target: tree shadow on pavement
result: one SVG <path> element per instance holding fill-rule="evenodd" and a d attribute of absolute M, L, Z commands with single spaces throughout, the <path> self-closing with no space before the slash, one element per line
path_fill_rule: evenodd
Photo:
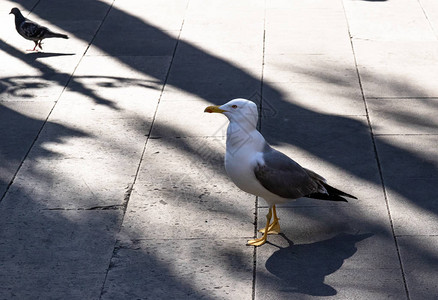
<path fill-rule="evenodd" d="M 147 43 L 149 54 L 160 53 L 174 57 L 175 63 L 171 65 L 165 83 L 212 103 L 221 104 L 233 98 L 249 96 L 261 91 L 261 80 L 237 66 L 204 51 L 184 41 L 180 41 L 163 31 L 127 13 L 100 1 L 69 1 L 69 6 L 57 5 L 48 10 L 36 10 L 40 17 L 49 20 L 64 30 L 62 19 L 53 20 L 53 15 L 66 16 L 74 20 L 80 13 L 94 21 L 96 12 L 104 16 L 111 8 L 111 15 L 118 20 L 123 29 L 141 29 L 141 35 L 136 34 L 136 39 L 141 41 L 127 49 L 131 52 L 124 53 L 122 46 L 126 36 L 116 36 L 112 42 L 98 35 L 93 42 L 93 46 L 135 70 L 137 66 L 127 58 L 141 52 Z M 349 116 L 330 116 L 315 112 L 293 103 L 281 91 L 270 84 L 264 83 L 263 94 L 269 94 L 270 105 L 277 108 L 279 112 L 274 123 L 266 122 L 266 130 L 270 142 L 275 145 L 285 144 L 294 145 L 343 170 L 351 175 L 380 185 L 380 179 L 376 174 L 377 165 L 366 165 L 374 160 L 375 153 L 371 148 L 370 133 L 367 124 Z M 356 252 L 355 243 L 370 236 L 361 235 L 359 240 L 355 235 L 338 244 L 339 236 L 317 243 L 294 246 L 279 250 L 269 257 L 266 268 L 284 282 L 293 286 L 292 292 L 297 292 L 313 295 L 332 295 L 336 293 L 335 288 L 323 284 L 325 276 L 334 272 L 342 266 L 344 260 Z M 74 82 L 68 85 L 75 87 L 75 91 L 92 98 L 95 102 L 117 110 L 117 104 L 97 95 L 84 84 Z M 389 151 L 418 164 L 425 160 L 415 154 L 377 138 Z M 155 268 L 155 272 L 172 275 L 171 264 L 163 264 L 145 251 L 140 255 Z M 313 265 L 309 258 L 321 253 L 322 249 L 329 252 L 335 250 L 333 258 L 328 261 Z M 55 222 L 66 223 L 70 229 L 79 228 L 83 220 L 61 217 Z M 310 274 L 297 273 L 287 274 L 281 266 L 285 261 L 294 268 L 310 269 Z M 416 199 L 408 196 L 409 201 L 420 206 L 438 215 L 438 207 L 417 203 Z M 3 43 L 0 47 L 14 57 L 23 57 L 21 53 Z M 102 235 L 110 240 L 116 239 L 117 229 L 110 229 Z M 70 80 L 70 74 L 57 74 L 63 79 L 56 82 L 64 87 Z M 140 70 L 155 78 L 159 83 L 162 79 L 155 70 Z M 78 38 L 88 41 L 90 32 L 73 32 Z M 301 285 L 296 276 L 307 276 L 311 284 Z M 37 61 L 31 61 L 32 66 L 43 71 L 47 67 Z M 205 292 L 197 292 L 194 287 L 192 291 L 196 296 L 208 298 Z M 52 69 L 42 75 L 51 81 L 48 74 L 58 73 Z M 307 131 L 310 124 L 301 121 L 305 119 L 312 120 L 312 131 Z M 395 185 L 388 187 L 404 195 L 403 191 Z M 174 277 L 171 283 L 180 286 L 181 279 Z M 16 1 L 30 10 L 32 6 L 22 1 Z M 294 119 L 291 116 L 306 116 Z M 42 215 L 42 224 L 47 216 Z M 103 23 L 102 30 L 108 30 Z M 438 172 L 435 166 L 431 165 L 432 169 Z M 167 143 L 172 143 L 172 139 L 167 139 Z M 106 293 L 103 288 L 101 297 Z M 346 154 L 339 158 L 339 153 Z M 72 9 L 71 4 L 77 8 Z"/>
<path fill-rule="evenodd" d="M 118 109 L 114 103 L 103 98 L 96 94 L 86 86 L 80 82 L 76 82 L 70 73 L 66 73 L 60 72 L 47 64 L 41 62 L 38 58 L 54 57 L 51 55 L 46 56 L 43 53 L 32 55 L 22 53 L 12 46 L 5 43 L 4 41 L 0 40 L 0 49 L 12 56 L 30 65 L 42 74 L 38 76 L 23 77 L 24 82 L 21 82 L 19 86 L 21 90 L 31 87 L 36 88 L 47 87 L 56 84 L 59 91 L 58 96 L 62 90 L 69 84 L 69 89 L 88 96 L 97 103 L 108 106 L 114 109 Z M 2 78 L 2 82 L 0 87 L 2 92 L 6 92 L 5 88 L 8 87 L 8 78 Z M 13 89 L 16 84 L 14 83 L 10 85 Z M 52 98 L 53 102 L 59 99 L 55 99 Z M 66 56 L 70 56 L 69 54 L 65 54 Z M 37 83 L 41 81 L 45 83 Z M 58 56 L 65 56 L 63 55 L 55 55 Z"/>
<path fill-rule="evenodd" d="M 57 134 L 52 136 L 51 143 L 63 143 L 63 139 L 67 137 L 86 137 L 86 133 L 52 122 L 47 122 L 43 119 L 38 119 L 19 113 L 20 109 L 27 106 L 29 110 L 32 108 L 25 103 L 19 103 L 17 108 L 14 103 L 6 103 L 0 104 L 0 117 L 3 126 L 0 129 L 0 159 L 1 163 L 0 168 L 0 199 L 2 199 L 7 188 L 17 171 L 17 167 L 21 165 L 30 148 L 33 144 L 44 124 L 47 126 L 50 125 Z M 48 149 L 41 149 L 40 153 L 42 157 L 49 157 L 55 154 Z M 53 102 L 45 104 L 46 113 L 42 113 L 43 117 L 51 108 Z"/>

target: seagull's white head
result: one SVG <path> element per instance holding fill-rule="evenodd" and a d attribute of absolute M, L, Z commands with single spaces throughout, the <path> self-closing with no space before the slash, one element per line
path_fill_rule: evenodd
<path fill-rule="evenodd" d="M 242 125 L 246 125 L 251 127 L 256 128 L 257 123 L 258 119 L 258 114 L 257 105 L 253 102 L 249 100 L 239 98 L 230 101 L 220 106 L 209 106 L 203 111 L 210 113 L 221 113 L 225 115 L 231 122 L 236 122 Z"/>

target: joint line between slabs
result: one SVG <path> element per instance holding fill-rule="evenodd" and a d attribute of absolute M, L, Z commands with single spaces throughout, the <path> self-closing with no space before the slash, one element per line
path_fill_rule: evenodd
<path fill-rule="evenodd" d="M 266 35 L 266 0 L 264 2 L 263 30 L 263 39 L 262 44 L 263 42 L 262 53 L 262 65 L 260 83 L 260 102 L 259 123 L 258 128 L 261 133 L 262 127 L 262 117 L 263 97 L 264 75 L 265 57 Z M 253 252 L 253 267 L 252 290 L 252 300 L 255 300 L 256 296 L 256 290 L 257 268 L 257 247 L 254 247 Z M 259 197 L 255 196 L 255 201 L 254 234 L 255 238 L 257 238 L 258 213 L 259 207 Z"/>
<path fill-rule="evenodd" d="M 72 77 L 83 58 L 86 54 L 94 41 L 97 35 L 100 31 L 105 21 L 113 7 L 115 0 L 112 1 L 96 32 L 83 54 L 78 64 L 72 74 Z M 104 278 L 102 284 L 99 299 L 101 299 L 104 293 L 105 283 L 106 285 L 108 275 L 111 268 L 111 262 L 113 258 L 116 253 L 118 240 L 114 239 L 113 250 L 110 257 L 108 262 L 107 267 Z M 122 209 L 122 216 L 119 222 L 120 226 L 118 231 L 120 232 L 123 222 L 126 211 L 133 187 L 135 180 L 136 180 L 139 166 L 136 171 L 136 175 L 135 175 L 133 183 L 128 186 L 128 191 L 126 195 L 125 193 L 124 206 Z M 143 156 L 144 148 L 142 154 Z M 149 137 L 149 133 L 147 137 Z"/>
<path fill-rule="evenodd" d="M 356 72 L 364 106 L 366 114 L 369 131 L 378 170 L 385 201 L 388 216 L 392 235 L 397 254 L 400 269 L 407 299 L 410 300 L 409 290 L 407 286 L 406 277 L 402 261 L 399 247 L 395 232 L 393 221 L 390 209 L 389 204 L 386 188 L 381 165 L 378 153 L 376 142 L 376 137 L 374 134 L 372 126 L 369 115 L 369 111 L 365 95 L 361 78 L 358 66 L 357 59 L 350 29 L 350 26 L 344 3 L 342 4 L 345 18 L 347 24 L 349 39 L 350 37 L 350 44 L 354 61 Z"/>
<path fill-rule="evenodd" d="M 183 29 L 185 19 L 183 18 L 178 36 L 175 45 L 172 56 L 160 93 L 159 97 L 150 126 L 149 131 L 146 135 L 146 138 L 143 149 L 133 181 L 129 188 L 129 194 L 126 195 L 125 204 L 122 217 L 120 221 L 120 225 L 119 232 L 121 230 L 129 201 L 131 197 L 131 193 L 133 189 L 139 174 L 140 168 L 147 148 L 148 142 L 151 137 L 151 134 L 154 126 L 157 113 L 160 102 L 166 85 L 168 80 L 171 69 L 175 56 L 177 48 L 179 44 L 181 33 Z M 109 261 L 104 280 L 103 282 L 99 299 L 101 299 L 104 293 L 104 290 L 108 275 L 111 268 L 111 262 L 117 250 L 117 243 L 120 242 L 116 239 L 113 246 L 113 251 Z M 112 4 L 105 17 L 109 14 L 109 12 L 112 8 L 115 0 L 113 0 Z M 188 6 L 189 0 L 187 3 L 186 11 Z M 101 26 L 104 22 L 103 20 Z"/>

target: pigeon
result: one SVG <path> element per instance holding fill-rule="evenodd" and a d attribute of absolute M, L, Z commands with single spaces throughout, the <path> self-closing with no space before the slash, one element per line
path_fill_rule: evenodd
<path fill-rule="evenodd" d="M 24 17 L 18 8 L 14 7 L 16 8 L 12 8 L 10 14 L 14 14 L 15 18 L 15 26 L 18 33 L 26 39 L 34 41 L 35 45 L 33 49 L 27 51 L 36 51 L 37 45 L 42 51 L 42 47 L 41 43 L 43 39 L 48 38 L 61 38 L 68 39 L 67 35 L 50 31 L 47 27 L 42 26 Z"/>
<path fill-rule="evenodd" d="M 276 234 L 280 233 L 279 219 L 276 210 L 276 204 L 280 204 L 285 202 L 303 197 L 323 200 L 348 202 L 344 197 L 356 199 L 356 197 L 330 186 L 324 178 L 318 174 L 303 167 L 283 153 L 272 148 L 256 128 L 258 117 L 257 105 L 253 102 L 245 99 L 235 99 L 221 106 L 209 106 L 203 111 L 209 113 L 220 113 L 226 116 L 230 122 L 227 130 L 225 164 L 225 168 L 228 175 L 238 188 L 244 191 L 264 199 L 270 207 L 266 217 L 267 221 L 265 228 L 260 230 L 264 235 L 260 238 L 249 240 L 247 245 L 260 246 L 266 242 L 268 234 Z M 269 222 L 273 216 L 273 223 Z"/>

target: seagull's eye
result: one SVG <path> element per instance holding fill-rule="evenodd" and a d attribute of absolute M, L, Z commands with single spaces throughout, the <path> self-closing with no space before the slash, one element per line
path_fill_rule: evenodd
<path fill-rule="evenodd" d="M 234 109 L 238 108 L 237 107 L 237 105 L 232 105 L 231 107 Z"/>

